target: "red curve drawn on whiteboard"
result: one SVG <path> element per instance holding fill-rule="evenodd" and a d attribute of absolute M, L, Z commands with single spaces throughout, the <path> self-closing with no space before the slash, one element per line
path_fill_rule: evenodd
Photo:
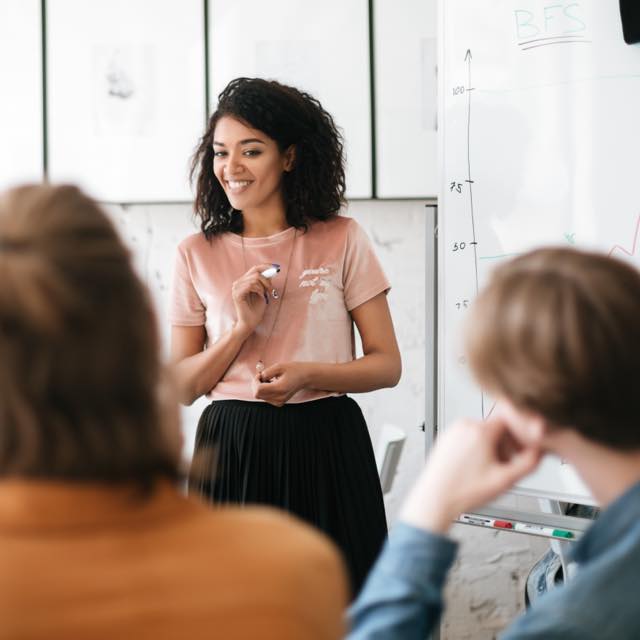
<path fill-rule="evenodd" d="M 622 252 L 631 257 L 635 257 L 638 240 L 640 233 L 640 216 L 638 216 L 633 240 L 632 244 L 632 248 L 630 252 L 626 249 L 620 245 L 616 245 L 609 251 L 608 256 L 611 257 L 614 251 L 618 250 Z"/>

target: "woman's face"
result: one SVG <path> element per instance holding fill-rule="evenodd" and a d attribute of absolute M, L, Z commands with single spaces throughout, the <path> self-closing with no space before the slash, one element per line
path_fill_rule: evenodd
<path fill-rule="evenodd" d="M 281 202 L 281 182 L 283 172 L 290 170 L 293 163 L 293 146 L 282 153 L 274 140 L 259 130 L 253 128 L 230 116 L 223 116 L 216 125 L 213 136 L 214 164 L 214 174 L 222 186 L 232 207 L 242 211 L 267 207 Z"/>

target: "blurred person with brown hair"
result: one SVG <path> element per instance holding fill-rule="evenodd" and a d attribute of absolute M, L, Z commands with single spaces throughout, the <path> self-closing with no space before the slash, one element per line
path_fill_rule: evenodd
<path fill-rule="evenodd" d="M 543 454 L 554 454 L 572 464 L 604 511 L 572 550 L 579 569 L 574 579 L 542 596 L 499 637 L 507 640 L 636 639 L 640 637 L 640 611 L 637 594 L 640 558 L 640 273 L 628 264 L 599 254 L 568 249 L 539 249 L 511 261 L 498 268 L 474 304 L 467 328 L 467 350 L 471 366 L 479 383 L 498 400 L 498 407 L 486 422 L 466 420 L 448 427 L 437 443 L 422 474 L 405 503 L 399 522 L 351 612 L 352 630 L 349 639 L 423 640 L 435 625 L 443 607 L 442 588 L 456 553 L 456 544 L 445 535 L 456 516 L 490 502 L 535 468 Z"/>
<path fill-rule="evenodd" d="M 339 638 L 342 631 L 341 614 L 347 598 L 346 579 L 337 552 L 323 536 L 287 516 L 265 509 L 212 508 L 182 495 L 175 487 L 180 475 L 178 412 L 160 363 L 158 331 L 148 292 L 134 273 L 130 256 L 107 217 L 92 200 L 73 186 L 23 186 L 0 196 L 0 638 L 32 639 L 196 638 Z"/>

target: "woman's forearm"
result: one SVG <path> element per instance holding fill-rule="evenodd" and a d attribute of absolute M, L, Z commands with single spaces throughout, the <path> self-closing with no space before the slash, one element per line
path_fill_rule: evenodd
<path fill-rule="evenodd" d="M 367 392 L 382 388 L 393 387 L 398 383 L 401 373 L 401 359 L 394 354 L 383 352 L 372 352 L 348 363 L 306 363 L 307 367 L 306 388 L 344 393 L 358 393 Z"/>
<path fill-rule="evenodd" d="M 189 405 L 215 387 L 236 357 L 247 338 L 251 335 L 251 331 L 235 325 L 229 332 L 224 334 L 213 344 L 201 352 L 174 363 L 173 368 L 178 387 L 179 399 L 182 404 Z"/>

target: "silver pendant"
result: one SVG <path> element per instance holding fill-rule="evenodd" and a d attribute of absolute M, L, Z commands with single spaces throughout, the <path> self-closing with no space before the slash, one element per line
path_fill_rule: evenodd
<path fill-rule="evenodd" d="M 259 360 L 256 365 L 255 368 L 257 373 L 260 374 L 264 371 L 265 367 L 264 362 L 263 364 L 262 360 Z"/>
<path fill-rule="evenodd" d="M 280 298 L 279 297 L 279 294 L 277 289 L 275 288 L 273 288 L 271 293 L 273 298 L 276 299 Z"/>

